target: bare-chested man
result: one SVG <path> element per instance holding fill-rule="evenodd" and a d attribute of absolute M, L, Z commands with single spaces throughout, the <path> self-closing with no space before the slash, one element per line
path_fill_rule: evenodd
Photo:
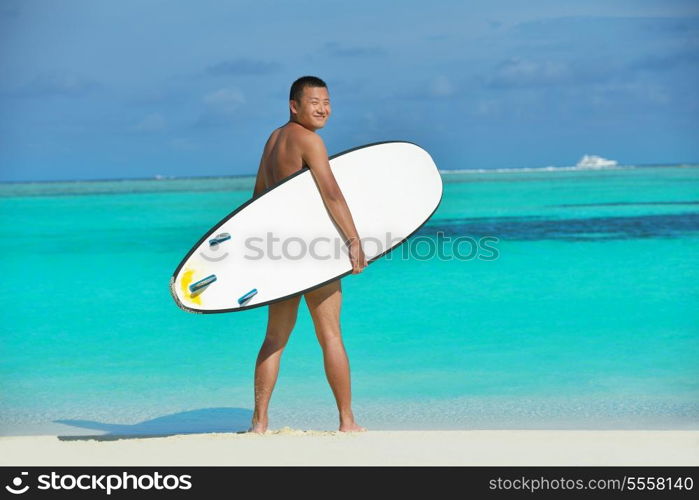
<path fill-rule="evenodd" d="M 306 166 L 310 169 L 329 214 L 343 234 L 354 273 L 360 273 L 367 264 L 353 220 L 343 195 L 330 169 L 328 155 L 322 139 L 315 131 L 323 127 L 332 113 L 327 85 L 319 78 L 307 76 L 295 81 L 291 87 L 289 104 L 290 116 L 289 122 L 272 132 L 264 148 L 253 194 L 255 196 Z M 317 338 L 322 348 L 326 375 L 336 400 L 339 413 L 339 431 L 361 431 L 366 430 L 355 422 L 351 406 L 351 388 L 349 363 L 341 336 L 340 313 L 342 295 L 340 279 L 304 294 L 314 325 Z M 266 335 L 257 359 L 255 371 L 255 407 L 250 432 L 264 433 L 268 426 L 268 408 L 271 395 L 278 376 L 281 355 L 296 321 L 301 295 L 269 305 Z"/>

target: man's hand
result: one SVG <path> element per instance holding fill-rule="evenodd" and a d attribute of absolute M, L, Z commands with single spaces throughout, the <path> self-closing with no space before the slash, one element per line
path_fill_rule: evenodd
<path fill-rule="evenodd" d="M 352 274 L 357 274 L 363 271 L 363 270 L 368 264 L 359 239 L 357 238 L 352 238 L 349 242 L 349 255 L 350 261 L 352 265 Z"/>

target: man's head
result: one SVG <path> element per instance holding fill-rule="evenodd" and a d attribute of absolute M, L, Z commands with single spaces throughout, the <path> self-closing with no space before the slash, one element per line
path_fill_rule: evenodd
<path fill-rule="evenodd" d="M 305 76 L 296 80 L 292 85 L 290 90 L 289 103 L 291 118 L 294 121 L 309 129 L 314 131 L 323 127 L 331 113 L 329 94 L 325 82 L 319 78 L 312 76 Z"/>

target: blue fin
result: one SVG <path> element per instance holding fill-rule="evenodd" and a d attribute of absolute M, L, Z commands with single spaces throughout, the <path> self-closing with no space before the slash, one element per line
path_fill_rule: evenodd
<path fill-rule="evenodd" d="M 213 238 L 209 239 L 209 245 L 212 246 L 217 245 L 221 243 L 230 239 L 231 239 L 231 235 L 228 233 L 219 233 Z"/>
<path fill-rule="evenodd" d="M 191 293 L 193 293 L 209 285 L 217 280 L 216 276 L 213 274 L 188 286 Z"/>
<path fill-rule="evenodd" d="M 251 290 L 244 295 L 239 298 L 238 301 L 239 305 L 241 305 L 248 300 L 258 293 L 256 288 Z"/>

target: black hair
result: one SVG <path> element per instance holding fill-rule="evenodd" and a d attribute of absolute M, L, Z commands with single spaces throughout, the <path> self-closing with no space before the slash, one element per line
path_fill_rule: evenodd
<path fill-rule="evenodd" d="M 291 87 L 289 96 L 289 100 L 294 100 L 299 103 L 303 93 L 303 89 L 306 87 L 320 87 L 327 88 L 326 83 L 321 79 L 317 77 L 313 76 L 303 76 L 294 81 Z"/>

